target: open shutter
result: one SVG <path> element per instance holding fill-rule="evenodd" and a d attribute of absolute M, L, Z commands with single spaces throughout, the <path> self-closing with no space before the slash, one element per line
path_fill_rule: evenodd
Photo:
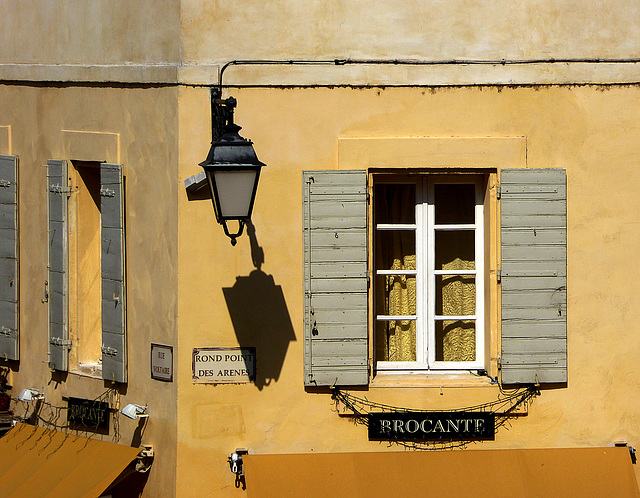
<path fill-rule="evenodd" d="M 367 206 L 366 171 L 311 171 L 303 173 L 304 274 L 305 308 L 304 349 L 305 386 L 364 385 L 368 383 L 367 310 L 367 235 L 366 226 Z"/>
<path fill-rule="evenodd" d="M 18 246 L 17 157 L 0 155 L 0 358 L 7 360 L 19 360 L 18 298 Z"/>
<path fill-rule="evenodd" d="M 67 162 L 63 160 L 49 160 L 47 163 L 48 191 L 48 253 L 49 266 L 48 279 L 49 349 L 49 365 L 53 370 L 68 371 L 68 354 L 71 344 L 68 335 L 68 250 L 67 211 L 68 197 L 70 190 L 68 186 Z"/>
<path fill-rule="evenodd" d="M 502 255 L 501 280 L 502 310 L 502 383 L 561 383 L 567 381 L 566 319 L 567 309 L 567 264 L 566 255 L 567 227 L 566 174 L 564 169 L 510 169 L 501 171 L 501 233 Z"/>
<path fill-rule="evenodd" d="M 124 204 L 124 195 L 122 169 L 121 165 L 109 164 L 101 164 L 101 237 L 102 241 L 101 258 L 102 303 L 102 376 L 106 380 L 122 383 L 127 382 L 126 313 Z"/>

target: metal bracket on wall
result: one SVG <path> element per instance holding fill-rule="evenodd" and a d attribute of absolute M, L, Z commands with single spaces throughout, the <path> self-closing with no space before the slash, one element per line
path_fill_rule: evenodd
<path fill-rule="evenodd" d="M 62 339 L 58 337 L 52 337 L 50 340 L 50 344 L 61 347 L 66 347 L 64 348 L 70 349 L 72 345 L 72 340 L 68 339 Z"/>
<path fill-rule="evenodd" d="M 110 356 L 116 356 L 118 352 L 119 351 L 115 349 L 110 347 L 104 346 L 102 346 L 101 351 L 104 354 Z"/>

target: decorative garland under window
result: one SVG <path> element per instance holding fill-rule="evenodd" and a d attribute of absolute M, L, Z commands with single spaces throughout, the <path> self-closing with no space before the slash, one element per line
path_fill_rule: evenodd
<path fill-rule="evenodd" d="M 535 385 L 510 391 L 504 391 L 500 386 L 500 393 L 495 401 L 452 410 L 418 410 L 388 405 L 371 401 L 366 398 L 359 397 L 335 387 L 331 388 L 337 411 L 340 403 L 347 409 L 353 412 L 353 420 L 356 425 L 368 426 L 368 413 L 373 412 L 405 413 L 412 412 L 424 413 L 429 412 L 473 412 L 482 411 L 493 412 L 495 416 L 495 431 L 509 423 L 509 419 L 515 416 L 514 411 L 520 407 L 528 407 L 534 397 L 540 394 L 539 390 Z M 390 440 L 388 445 L 397 444 L 411 449 L 432 450 L 462 448 L 477 441 L 472 440 L 432 441 L 424 441 Z"/>

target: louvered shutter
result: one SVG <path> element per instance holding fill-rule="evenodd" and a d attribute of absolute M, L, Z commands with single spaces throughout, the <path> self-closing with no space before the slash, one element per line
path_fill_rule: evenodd
<path fill-rule="evenodd" d="M 109 164 L 101 164 L 101 244 L 102 314 L 102 375 L 105 380 L 123 383 L 127 383 L 126 314 L 125 258 L 124 195 L 122 169 L 121 165 Z"/>
<path fill-rule="evenodd" d="M 17 196 L 18 192 L 17 171 L 17 157 L 0 155 L 0 358 L 7 360 L 19 360 L 18 293 L 18 207 Z"/>
<path fill-rule="evenodd" d="M 502 383 L 561 383 L 567 381 L 566 319 L 567 311 L 567 267 L 566 252 L 567 230 L 566 174 L 564 169 L 510 169 L 501 171 L 501 234 L 502 256 L 501 279 L 502 311 Z"/>
<path fill-rule="evenodd" d="M 367 307 L 367 233 L 366 228 L 367 206 L 366 171 L 311 171 L 303 173 L 304 279 L 305 303 L 304 356 L 305 386 L 362 385 L 368 384 Z"/>
<path fill-rule="evenodd" d="M 71 344 L 68 335 L 68 250 L 67 211 L 68 197 L 70 190 L 68 186 L 67 162 L 63 160 L 49 160 L 47 164 L 48 190 L 48 258 L 49 262 L 48 283 L 49 344 L 49 365 L 53 370 L 68 371 L 68 354 Z"/>

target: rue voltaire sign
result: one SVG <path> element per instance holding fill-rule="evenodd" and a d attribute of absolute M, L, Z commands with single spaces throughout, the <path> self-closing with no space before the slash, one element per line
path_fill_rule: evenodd
<path fill-rule="evenodd" d="M 412 441 L 494 439 L 495 433 L 495 416 L 493 412 L 452 412 L 396 412 L 368 413 L 368 427 L 369 439 L 382 440 L 403 440 Z"/>
<path fill-rule="evenodd" d="M 159 344 L 151 343 L 151 378 L 154 379 L 169 382 L 173 382 L 173 347 Z"/>
<path fill-rule="evenodd" d="M 247 383 L 251 381 L 255 378 L 255 367 L 256 355 L 255 348 L 250 347 L 246 348 L 194 348 L 192 361 L 193 369 L 193 381 L 196 383 Z"/>

